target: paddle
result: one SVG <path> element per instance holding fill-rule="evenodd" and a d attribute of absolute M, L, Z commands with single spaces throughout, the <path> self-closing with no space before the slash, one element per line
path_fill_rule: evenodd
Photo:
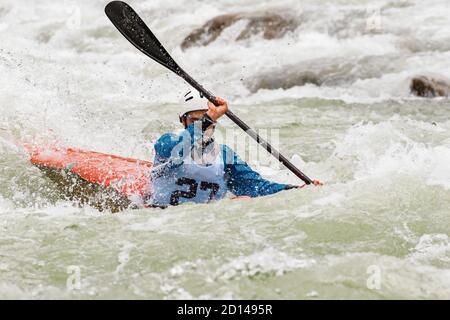
<path fill-rule="evenodd" d="M 133 44 L 138 49 L 149 57 L 181 77 L 217 107 L 218 103 L 213 95 L 199 84 L 176 63 L 152 32 L 134 10 L 127 4 L 121 1 L 111 1 L 105 8 L 105 13 L 111 21 L 127 40 Z M 304 174 L 260 136 L 233 113 L 229 111 L 225 114 L 235 123 L 282 163 L 292 172 L 308 185 L 314 182 Z"/>

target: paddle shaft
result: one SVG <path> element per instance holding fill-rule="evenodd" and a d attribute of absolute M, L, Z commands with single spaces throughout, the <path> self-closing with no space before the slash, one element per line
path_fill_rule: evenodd
<path fill-rule="evenodd" d="M 233 121 L 237 125 L 251 137 L 277 159 L 287 168 L 299 178 L 309 185 L 314 182 L 303 173 L 283 155 L 279 153 L 276 149 L 271 146 L 271 144 L 264 139 L 252 129 L 237 116 L 230 111 L 226 112 L 227 117 Z M 207 90 L 197 82 L 188 74 L 182 69 L 179 67 L 174 72 L 184 79 L 188 83 L 210 101 L 218 107 L 218 103 L 213 95 Z"/>

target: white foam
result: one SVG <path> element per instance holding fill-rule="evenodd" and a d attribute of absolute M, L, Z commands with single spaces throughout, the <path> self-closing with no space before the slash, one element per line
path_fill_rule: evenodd
<path fill-rule="evenodd" d="M 350 162 L 348 165 L 355 166 L 354 175 L 355 179 L 361 179 L 387 176 L 391 174 L 403 174 L 422 177 L 431 185 L 439 185 L 449 188 L 450 170 L 446 164 L 450 161 L 450 146 L 426 144 L 414 140 L 404 132 L 408 125 L 422 131 L 436 131 L 433 125 L 427 126 L 416 121 L 406 122 L 402 118 L 394 116 L 391 120 L 377 124 L 371 123 L 360 123 L 350 128 L 340 141 L 336 142 L 336 147 L 333 159 L 338 158 Z"/>
<path fill-rule="evenodd" d="M 256 252 L 248 256 L 242 256 L 234 259 L 230 262 L 224 265 L 217 270 L 215 277 L 223 279 L 230 279 L 238 277 L 252 277 L 261 274 L 270 274 L 281 275 L 292 270 L 309 266 L 315 263 L 315 260 L 302 258 L 302 259 L 291 257 L 285 253 L 272 248 L 267 248 L 261 251 Z"/>
<path fill-rule="evenodd" d="M 423 262 L 427 262 L 438 261 L 446 263 L 450 263 L 450 243 L 448 235 L 444 234 L 423 234 L 420 238 L 417 244 L 409 256 L 412 260 Z"/>

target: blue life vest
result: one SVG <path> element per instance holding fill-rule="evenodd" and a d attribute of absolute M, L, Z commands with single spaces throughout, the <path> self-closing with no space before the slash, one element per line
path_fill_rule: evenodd
<path fill-rule="evenodd" d="M 225 175 L 224 161 L 222 152 L 219 152 L 217 156 L 211 162 L 204 165 L 196 163 L 191 155 L 184 158 L 182 163 L 173 167 L 168 170 L 164 170 L 164 174 L 160 174 L 157 166 L 152 173 L 153 192 L 151 199 L 151 204 L 164 206 L 169 205 L 176 205 L 188 202 L 203 203 L 224 198 L 227 192 L 227 185 Z"/>

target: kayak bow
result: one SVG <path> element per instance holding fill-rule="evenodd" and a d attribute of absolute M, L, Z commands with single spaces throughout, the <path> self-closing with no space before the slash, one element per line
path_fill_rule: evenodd
<path fill-rule="evenodd" d="M 149 173 L 153 165 L 151 162 L 73 148 L 55 147 L 57 146 L 40 147 L 29 145 L 24 145 L 29 155 L 31 163 L 39 168 L 49 178 L 57 184 L 65 199 L 78 202 L 82 205 L 88 204 L 100 210 L 109 210 L 116 212 L 131 207 L 143 206 L 145 197 L 152 193 L 152 186 Z"/>

